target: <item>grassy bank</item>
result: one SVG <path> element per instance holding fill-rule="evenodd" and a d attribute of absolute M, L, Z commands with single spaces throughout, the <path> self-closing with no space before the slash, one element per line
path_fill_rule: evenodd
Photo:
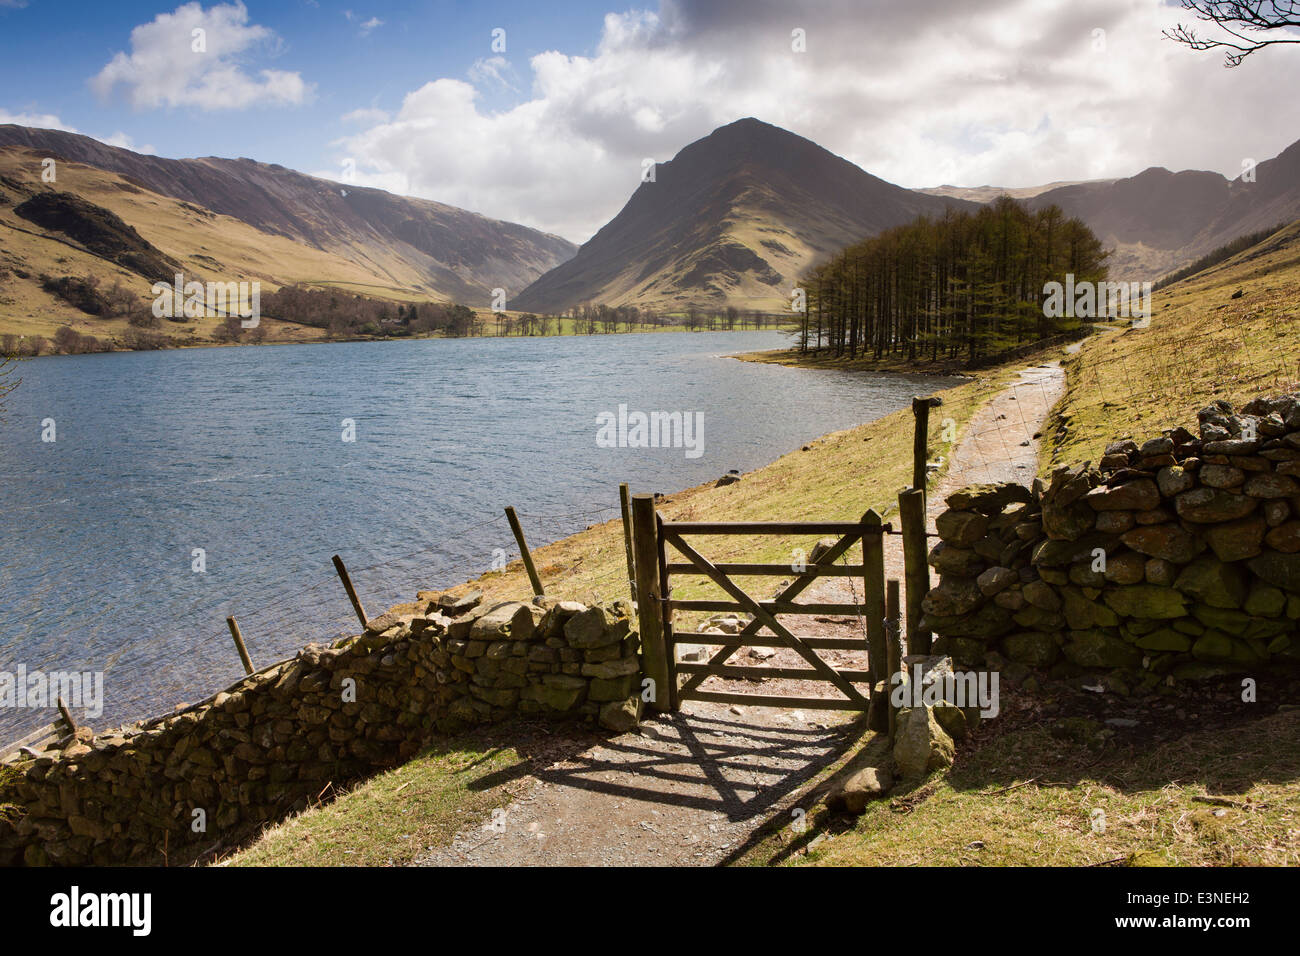
<path fill-rule="evenodd" d="M 429 339 L 496 339 L 529 340 L 563 337 L 605 338 L 628 335 L 755 331 L 751 329 L 739 330 L 693 328 L 683 324 L 638 327 L 610 332 L 588 333 L 577 328 L 577 321 L 558 318 L 550 331 L 535 335 L 498 335 L 490 319 L 485 319 L 483 332 L 473 336 L 449 336 L 439 333 L 398 336 L 377 335 L 333 336 L 328 330 L 267 317 L 263 322 L 265 338 L 258 342 L 239 340 L 225 343 L 216 337 L 222 323 L 218 317 L 187 319 L 185 324 L 174 327 L 167 324 L 151 331 L 168 337 L 171 341 L 159 350 L 298 344 L 335 344 L 349 342 L 395 342 Z M 63 354 L 53 346 L 55 332 L 66 326 L 83 335 L 92 336 L 110 345 L 105 351 L 117 352 L 136 351 L 122 345 L 133 329 L 124 317 L 96 318 L 66 307 L 47 309 L 24 318 L 0 314 L 0 337 L 10 335 L 16 338 L 16 355 L 30 358 L 28 341 L 34 336 L 46 340 L 41 355 Z"/>
<path fill-rule="evenodd" d="M 942 374 L 948 372 L 952 363 L 947 361 L 910 363 L 896 356 L 886 356 L 879 359 L 862 355 L 851 358 L 844 356 L 836 356 L 829 351 L 813 352 L 802 352 L 794 348 L 779 349 L 737 354 L 737 358 L 752 362 L 805 368 L 871 372 L 897 372 L 927 374 Z"/>
<path fill-rule="evenodd" d="M 490 822 L 493 811 L 507 805 L 510 796 L 503 784 L 522 774 L 527 764 L 516 748 L 492 742 L 512 737 L 510 727 L 497 727 L 491 741 L 481 734 L 469 734 L 442 742 L 400 767 L 376 776 L 342 793 L 321 794 L 327 803 L 300 813 L 268 829 L 257 843 L 217 863 L 228 866 L 363 866 L 408 865 L 428 847 L 447 844 L 457 832 Z"/>
<path fill-rule="evenodd" d="M 1062 734 L 1054 723 L 1044 718 L 960 751 L 953 771 L 869 805 L 861 818 L 837 817 L 824 810 L 810 818 L 803 834 L 784 826 L 767 832 L 735 860 L 744 865 L 883 866 L 1067 866 L 1124 865 L 1155 866 L 1254 865 L 1300 865 L 1300 847 L 1294 838 L 1300 815 L 1300 710 L 1240 721 L 1235 727 L 1192 732 L 1162 743 L 1121 745 Z"/>
<path fill-rule="evenodd" d="M 1197 410 L 1219 398 L 1238 406 L 1256 395 L 1291 391 L 1300 386 L 1300 223 L 1295 223 L 1262 244 L 1233 257 L 1215 267 L 1154 294 L 1150 327 L 1100 335 L 1087 340 L 1076 354 L 1066 357 L 1067 392 L 1045 430 L 1044 464 L 1099 459 L 1107 443 L 1127 437 L 1141 439 L 1158 436 L 1161 430 L 1179 425 L 1195 429 Z"/>

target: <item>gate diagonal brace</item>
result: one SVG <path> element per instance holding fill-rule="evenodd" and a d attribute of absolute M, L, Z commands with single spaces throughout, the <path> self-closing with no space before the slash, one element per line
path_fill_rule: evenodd
<path fill-rule="evenodd" d="M 763 626 L 788 641 L 789 645 L 825 679 L 835 685 L 848 700 L 860 706 L 866 706 L 867 702 L 851 683 L 823 661 L 816 653 L 788 630 L 771 614 L 688 544 L 669 527 L 664 529 L 668 541 L 716 584 L 753 614 L 754 619 L 741 633 L 741 637 L 752 636 Z M 850 532 L 820 558 L 815 567 L 832 562 L 851 547 L 860 536 L 859 532 Z M 818 575 L 808 571 L 782 593 L 778 601 L 803 591 Z M 709 662 L 710 667 L 723 664 L 740 648 L 738 644 L 719 651 Z M 710 675 L 696 673 L 680 691 L 681 696 L 692 690 Z"/>

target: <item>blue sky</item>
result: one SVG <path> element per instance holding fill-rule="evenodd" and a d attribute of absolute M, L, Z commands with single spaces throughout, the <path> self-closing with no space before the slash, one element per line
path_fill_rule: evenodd
<path fill-rule="evenodd" d="M 1262 51 L 1237 70 L 1224 70 L 1220 54 L 1192 52 L 1160 37 L 1187 14 L 1170 0 L 622 0 L 432 0 L 426 3 L 228 0 L 147 3 L 130 0 L 0 0 L 0 121 L 71 129 L 116 144 L 169 156 L 246 156 L 329 178 L 432 199 L 584 241 L 619 210 L 638 183 L 645 160 L 663 161 L 721 125 L 751 115 L 806 137 L 885 179 L 911 188 L 938 184 L 1024 186 L 1053 181 L 1131 176 L 1150 166 L 1214 170 L 1234 178 L 1247 160 L 1267 160 L 1300 138 L 1300 98 L 1275 92 L 1300 89 L 1300 46 Z M 206 30 L 202 56 L 191 51 L 191 27 Z M 492 49 L 492 30 L 505 29 L 505 51 Z"/>
<path fill-rule="evenodd" d="M 245 0 L 249 21 L 274 30 L 282 48 L 249 57 L 258 66 L 298 72 L 316 93 L 298 108 L 254 107 L 232 114 L 179 105 L 151 111 L 133 109 L 122 96 L 96 97 L 87 82 L 119 51 L 129 50 L 131 29 L 181 5 L 128 0 L 30 0 L 22 7 L 0 4 L 0 108 L 12 113 L 51 114 L 81 132 L 104 138 L 124 131 L 133 142 L 166 156 L 243 155 L 308 171 L 326 165 L 326 142 L 348 131 L 340 117 L 359 108 L 395 109 L 407 92 L 440 77 L 463 77 L 477 59 L 491 56 L 492 29 L 504 27 L 510 56 L 524 60 L 546 49 L 589 51 L 599 38 L 607 0 L 580 0 L 559 5 L 518 0 L 502 3 L 445 0 L 417 3 L 286 0 L 274 3 Z M 502 109 L 513 97 L 506 91 L 488 90 L 482 104 L 488 109 Z M 384 22 L 365 31 L 363 25 L 376 17 Z"/>

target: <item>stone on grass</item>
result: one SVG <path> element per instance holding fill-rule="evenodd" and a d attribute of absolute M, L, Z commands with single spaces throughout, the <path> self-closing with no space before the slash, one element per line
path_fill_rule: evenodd
<path fill-rule="evenodd" d="M 922 778 L 933 771 L 951 767 L 955 752 L 955 746 L 952 739 L 939 723 L 931 708 L 923 707 L 906 708 L 899 713 L 893 755 L 895 763 L 902 778 L 910 780 Z"/>
<path fill-rule="evenodd" d="M 832 810 L 854 813 L 862 813 L 870 801 L 885 797 L 894 784 L 893 777 L 889 770 L 881 767 L 868 766 L 860 769 L 834 784 L 827 794 L 825 803 Z"/>

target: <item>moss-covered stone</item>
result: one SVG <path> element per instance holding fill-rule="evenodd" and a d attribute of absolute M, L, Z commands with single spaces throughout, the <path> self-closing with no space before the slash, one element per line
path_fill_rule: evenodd
<path fill-rule="evenodd" d="M 1145 650 L 1158 651 L 1185 652 L 1192 647 L 1192 638 L 1170 627 L 1161 628 L 1137 638 L 1134 642 L 1136 646 Z"/>
<path fill-rule="evenodd" d="M 1122 617 L 1130 617 L 1164 619 L 1182 617 L 1186 612 L 1186 600 L 1182 594 L 1177 591 L 1149 585 L 1131 585 L 1108 590 L 1104 596 L 1104 601 L 1111 610 Z"/>
<path fill-rule="evenodd" d="M 1078 666 L 1089 668 L 1138 668 L 1141 663 L 1141 653 L 1111 631 L 1099 629 L 1071 631 L 1069 640 L 1064 647 L 1065 658 Z"/>
<path fill-rule="evenodd" d="M 1182 570 L 1175 582 L 1175 589 L 1202 603 L 1219 608 L 1241 608 L 1248 594 L 1248 581 L 1243 569 L 1238 566 L 1224 563 L 1216 558 L 1207 555 L 1193 562 Z"/>
<path fill-rule="evenodd" d="M 1040 631 L 1023 631 L 1006 636 L 1001 643 L 1002 651 L 1012 660 L 1035 667 L 1046 667 L 1055 662 L 1060 656 L 1060 647 L 1052 634 Z"/>

